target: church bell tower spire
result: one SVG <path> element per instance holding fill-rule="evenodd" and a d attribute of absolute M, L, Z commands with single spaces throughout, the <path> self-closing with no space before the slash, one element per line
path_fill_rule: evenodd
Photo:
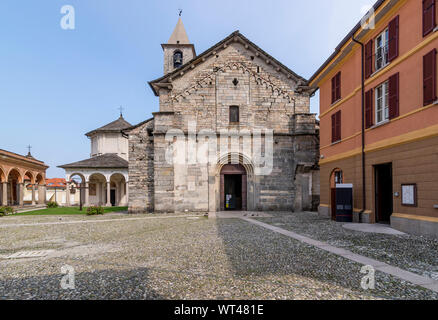
<path fill-rule="evenodd" d="M 162 45 L 164 53 L 164 73 L 165 75 L 173 71 L 194 58 L 196 55 L 194 45 L 190 43 L 188 36 L 181 18 L 182 9 L 179 12 L 179 18 L 176 26 L 167 43 Z"/>

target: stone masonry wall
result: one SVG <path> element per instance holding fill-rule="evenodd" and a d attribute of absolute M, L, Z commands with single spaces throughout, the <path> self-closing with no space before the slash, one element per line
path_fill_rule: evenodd
<path fill-rule="evenodd" d="M 153 134 L 153 145 L 138 145 L 142 138 L 141 132 L 130 135 L 130 150 L 134 146 L 132 158 L 130 154 L 130 208 L 134 209 L 143 206 L 158 212 L 174 212 L 218 210 L 219 198 L 218 181 L 220 168 L 218 164 L 199 164 L 179 165 L 168 163 L 164 157 L 171 143 L 164 138 L 168 129 L 180 129 L 186 137 L 189 130 L 189 123 L 195 124 L 197 134 L 201 130 L 208 130 L 218 138 L 222 130 L 241 131 L 259 129 L 269 129 L 274 131 L 274 149 L 273 170 L 271 175 L 248 177 L 248 187 L 251 191 L 253 210 L 293 210 L 296 198 L 295 174 L 297 166 L 301 164 L 312 165 L 317 163 L 314 147 L 315 119 L 309 112 L 310 99 L 308 93 L 296 93 L 296 88 L 303 83 L 281 72 L 269 62 L 247 50 L 243 44 L 236 42 L 223 48 L 207 58 L 199 65 L 171 79 L 171 87 L 160 87 L 159 92 L 160 112 L 154 113 Z M 229 123 L 229 106 L 239 106 L 239 124 Z M 152 171 L 150 158 L 145 164 L 139 159 L 145 159 L 146 151 L 153 153 Z M 153 189 L 153 197 L 149 194 Z M 139 192 L 132 189 L 139 188 Z"/>
<path fill-rule="evenodd" d="M 154 143 L 152 133 L 153 125 L 153 121 L 150 121 L 133 130 L 129 134 L 129 179 L 128 183 L 129 191 L 129 213 L 154 212 L 154 168 L 153 164 L 154 158 Z"/>

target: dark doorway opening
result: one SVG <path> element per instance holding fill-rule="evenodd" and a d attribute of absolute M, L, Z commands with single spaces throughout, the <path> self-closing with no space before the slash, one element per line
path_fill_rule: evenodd
<path fill-rule="evenodd" d="M 393 210 L 393 206 L 392 171 L 392 164 L 391 163 L 387 164 L 378 165 L 374 166 L 375 178 L 375 217 L 377 223 L 390 223 L 390 218 L 392 214 Z"/>
<path fill-rule="evenodd" d="M 342 184 L 344 179 L 342 170 L 340 169 L 334 169 L 330 177 L 330 207 L 331 219 L 336 222 L 336 185 L 338 184 Z"/>
<path fill-rule="evenodd" d="M 111 191 L 110 189 L 110 202 L 112 206 L 115 206 L 116 202 L 116 190 L 112 189 Z"/>
<path fill-rule="evenodd" d="M 242 210 L 242 175 L 224 175 L 224 193 L 225 197 L 224 201 L 225 205 L 225 210 Z"/>
<path fill-rule="evenodd" d="M 331 188 L 331 220 L 336 221 L 336 188 Z"/>
<path fill-rule="evenodd" d="M 220 207 L 222 211 L 228 210 L 247 211 L 247 176 L 245 168 L 239 164 L 234 165 L 228 164 L 222 168 L 220 176 Z"/>

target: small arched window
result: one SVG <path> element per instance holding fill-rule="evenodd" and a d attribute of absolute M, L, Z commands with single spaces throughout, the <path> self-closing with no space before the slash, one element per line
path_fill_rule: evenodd
<path fill-rule="evenodd" d="M 183 53 L 179 50 L 178 50 L 174 52 L 173 58 L 173 62 L 174 68 L 178 68 L 182 66 L 183 62 Z"/>

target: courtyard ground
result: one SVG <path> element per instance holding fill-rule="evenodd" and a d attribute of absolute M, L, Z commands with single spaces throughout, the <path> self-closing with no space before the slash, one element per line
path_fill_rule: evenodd
<path fill-rule="evenodd" d="M 14 216 L 35 215 L 86 215 L 87 211 L 87 207 L 83 207 L 83 211 L 80 211 L 79 207 L 59 207 L 55 208 L 39 208 L 35 210 L 29 209 L 21 209 L 18 213 L 14 213 Z M 103 207 L 105 213 L 116 212 L 127 211 L 128 207 Z"/>
<path fill-rule="evenodd" d="M 238 217 L 213 219 L 194 215 L 129 215 L 112 213 L 101 216 L 13 216 L 0 218 L 0 299 L 438 299 L 438 293 L 376 270 L 375 290 L 362 290 L 360 271 L 363 265 L 244 220 Z M 378 235 L 343 229 L 342 225 L 320 218 L 315 213 L 272 213 L 264 217 L 249 217 L 255 220 L 332 244 L 430 278 L 437 278 L 438 240 L 402 235 Z M 75 289 L 61 289 L 61 281 L 65 276 L 63 266 L 73 266 L 75 277 Z"/>

